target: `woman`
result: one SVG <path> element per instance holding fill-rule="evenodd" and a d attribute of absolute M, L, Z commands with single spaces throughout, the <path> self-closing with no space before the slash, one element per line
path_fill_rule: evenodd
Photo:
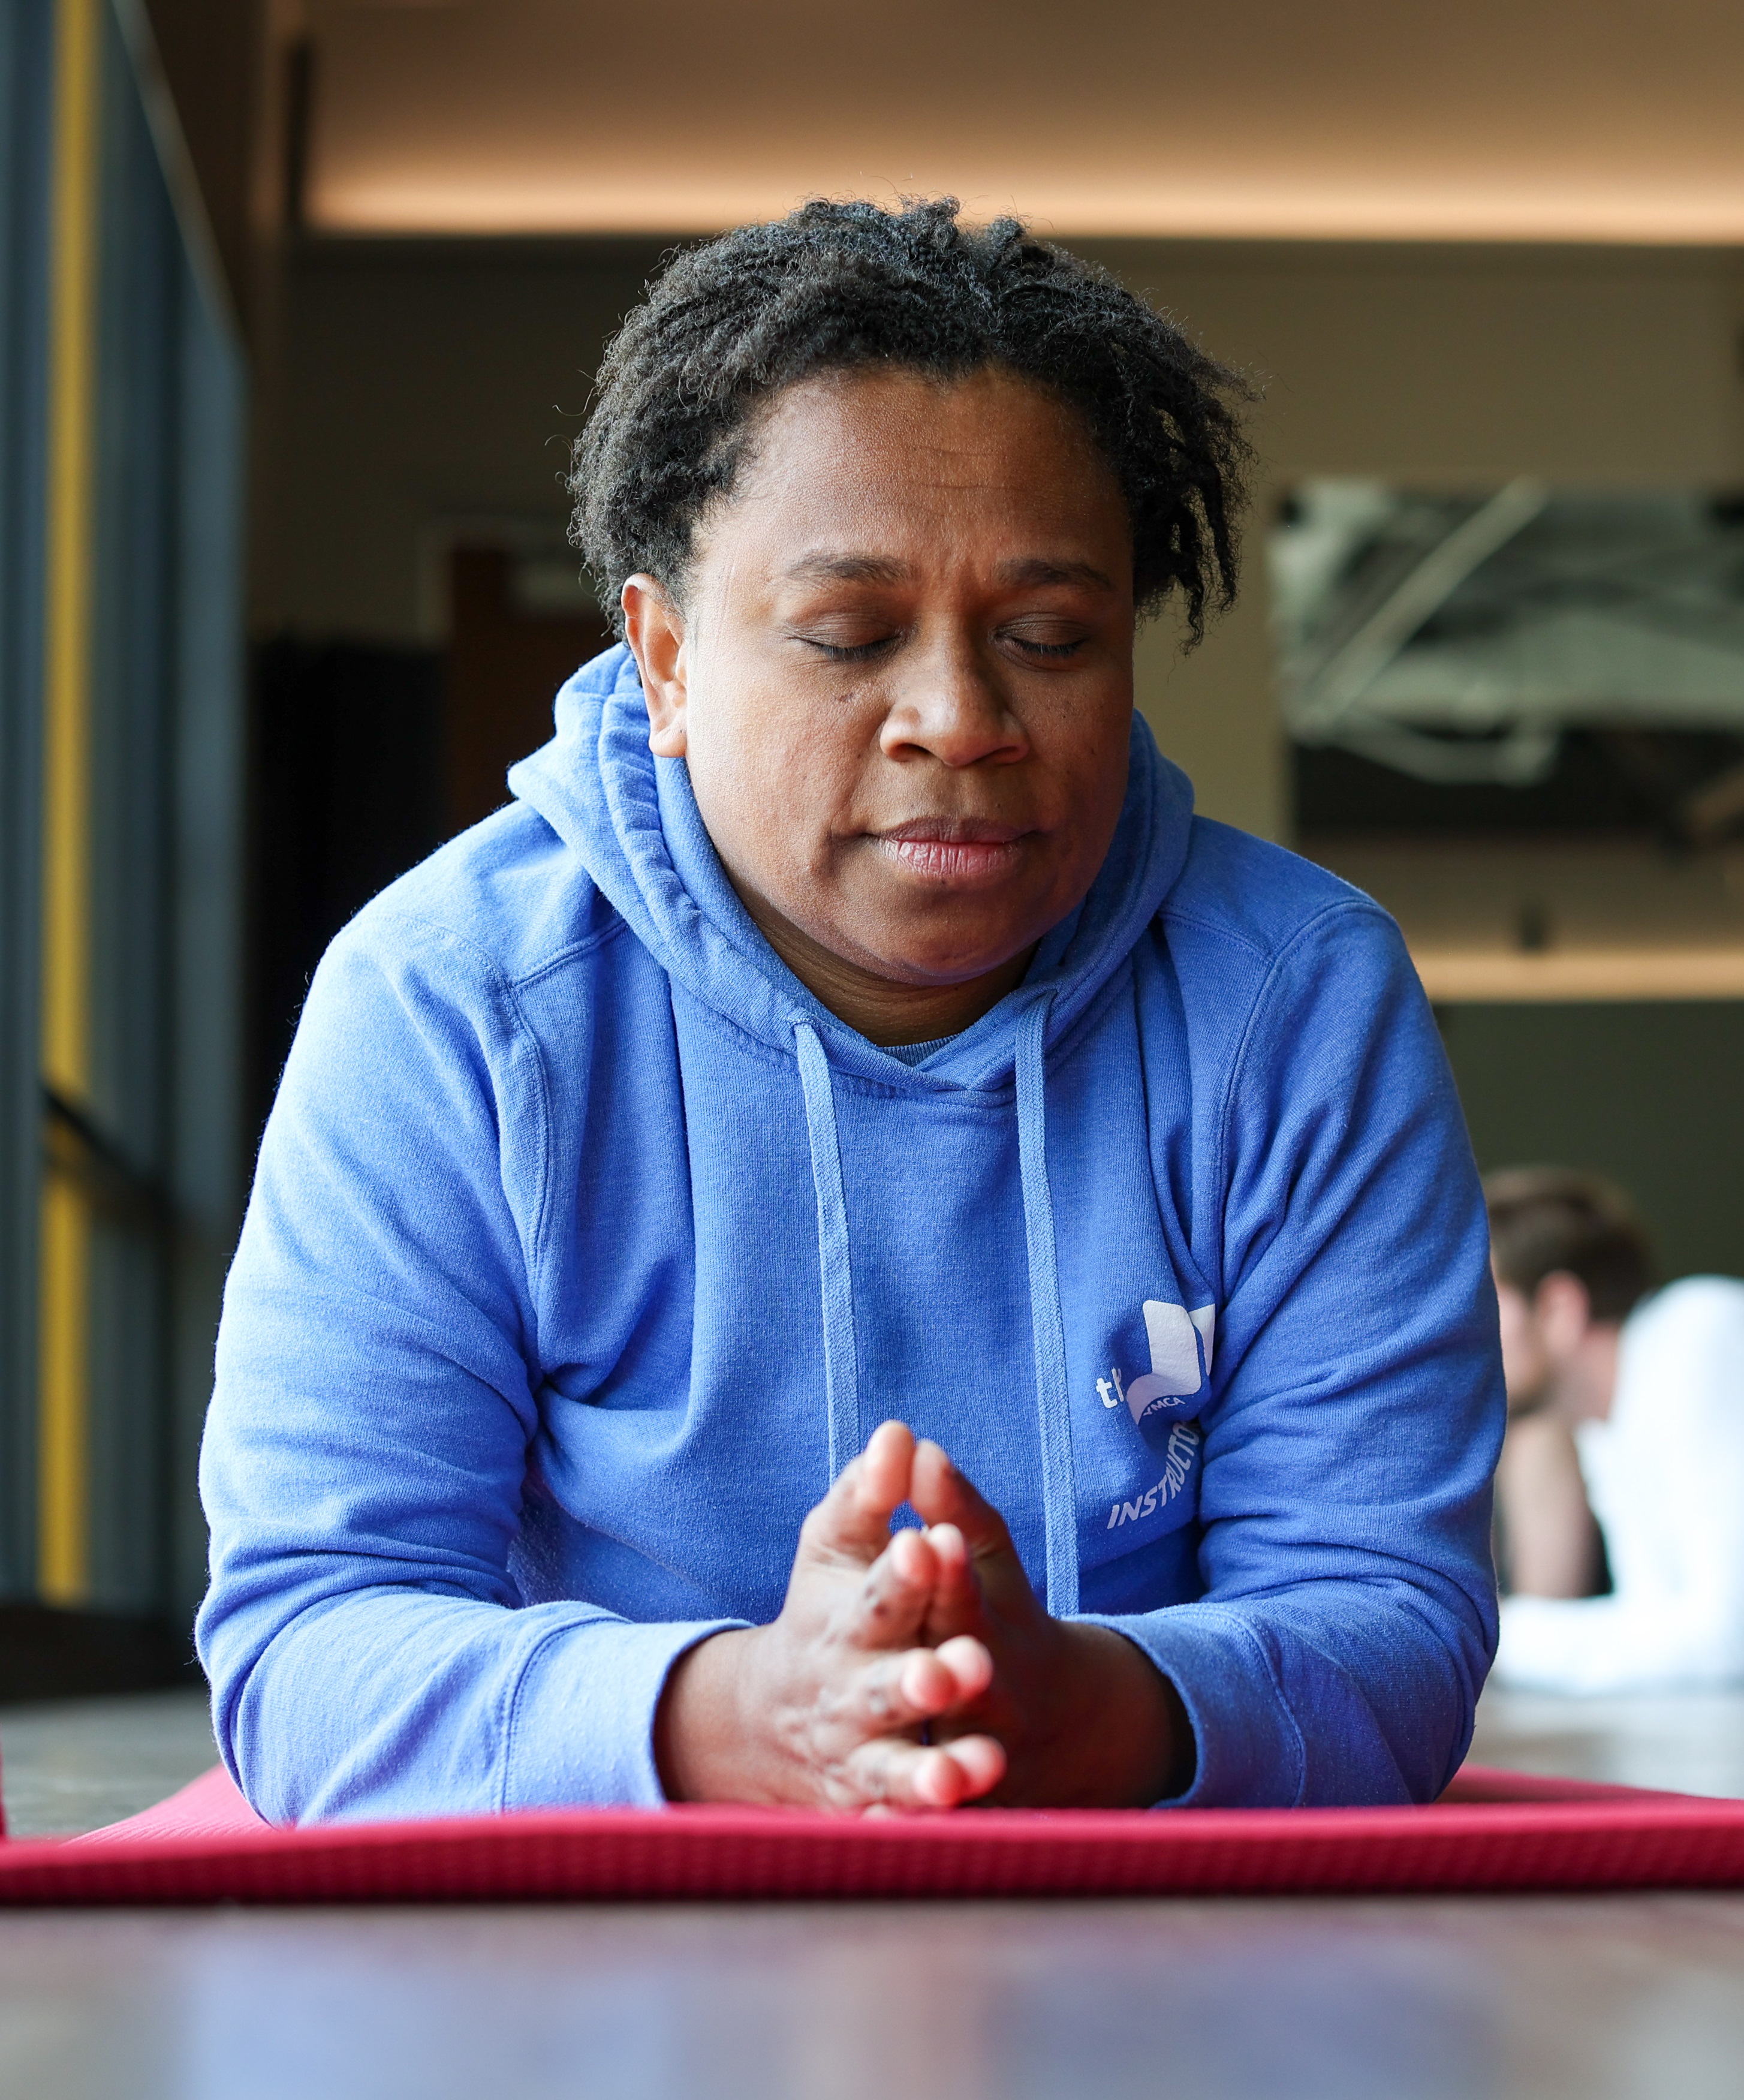
<path fill-rule="evenodd" d="M 1202 819 L 1131 706 L 1133 622 L 1178 593 L 1191 632 L 1231 592 L 1241 447 L 1229 376 L 1111 279 L 1005 223 L 971 232 L 949 203 L 815 205 L 680 257 L 614 344 L 575 463 L 578 539 L 625 637 L 559 695 L 556 740 L 510 775 L 516 801 L 392 887 L 340 937 L 316 978 L 274 1113 L 229 1290 L 202 1473 L 214 1555 L 200 1635 L 226 1761 L 263 1814 L 302 1819 L 671 1798 L 942 1808 L 964 1803 L 1285 1803 L 1428 1799 L 1459 1764 L 1495 1635 L 1487 1495 L 1503 1414 L 1482 1202 L 1435 1030 L 1394 926 L 1367 899 L 1286 854 Z"/>

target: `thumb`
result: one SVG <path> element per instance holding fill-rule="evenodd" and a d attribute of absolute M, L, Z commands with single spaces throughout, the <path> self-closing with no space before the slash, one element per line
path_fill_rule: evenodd
<path fill-rule="evenodd" d="M 941 1446 L 927 1439 L 916 1445 L 912 1458 L 909 1500 L 927 1525 L 948 1524 L 955 1527 L 962 1534 L 971 1561 L 1015 1551 L 1004 1517 L 953 1465 Z"/>
<path fill-rule="evenodd" d="M 890 1521 L 898 1507 L 909 1497 L 915 1439 L 905 1424 L 887 1421 L 874 1432 L 861 1454 L 844 1468 L 822 1501 L 809 1513 L 801 1530 L 799 1556 L 843 1560 L 869 1566 L 890 1544 Z"/>

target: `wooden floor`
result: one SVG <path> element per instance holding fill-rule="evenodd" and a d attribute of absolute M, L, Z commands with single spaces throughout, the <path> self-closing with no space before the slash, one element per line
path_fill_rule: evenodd
<path fill-rule="evenodd" d="M 1481 1701 L 1471 1757 L 1476 1762 L 1522 1771 L 1722 1797 L 1744 1798 L 1744 1692 L 1699 1692 L 1632 1698 L 1571 1699 L 1491 1688 Z"/>
<path fill-rule="evenodd" d="M 168 1691 L 0 1709 L 0 1771 L 8 1833 L 14 1838 L 77 1833 L 121 1819 L 166 1798 L 217 1761 L 205 1696 L 200 1691 Z"/>
<path fill-rule="evenodd" d="M 1125 2100 L 1174 2094 L 1217 2100 L 1716 2100 L 1744 2094 L 1744 1895 L 1661 1896 L 973 1904 L 15 1914 L 0 1917 L 0 2092 L 61 2100 Z M 197 1706 L 178 1694 L 0 1714 L 8 1807 L 17 1826 L 72 1828 L 127 1812 L 210 1760 Z M 1486 1762 L 1744 1796 L 1744 1695 L 1636 1702 L 1566 1702 L 1488 1696 L 1475 1752 Z"/>

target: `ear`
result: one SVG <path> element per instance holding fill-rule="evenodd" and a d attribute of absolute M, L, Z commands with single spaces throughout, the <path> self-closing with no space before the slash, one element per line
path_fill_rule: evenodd
<path fill-rule="evenodd" d="M 637 662 L 650 721 L 650 748 L 657 757 L 677 757 L 686 754 L 687 665 L 683 615 L 654 576 L 641 572 L 625 581 L 620 596 L 627 641 Z"/>
<path fill-rule="evenodd" d="M 1577 1350 L 1592 1324 L 1591 1298 L 1585 1285 L 1570 1272 L 1553 1271 L 1543 1278 L 1534 1296 L 1531 1311 L 1547 1351 L 1558 1362 L 1565 1361 Z"/>

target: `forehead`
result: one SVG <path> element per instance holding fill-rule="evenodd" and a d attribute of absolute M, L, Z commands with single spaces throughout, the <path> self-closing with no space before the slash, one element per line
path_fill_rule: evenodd
<path fill-rule="evenodd" d="M 824 561 L 843 551 L 904 559 L 971 549 L 994 563 L 1045 556 L 1100 568 L 1130 554 L 1130 526 L 1117 482 L 1081 415 L 1048 391 L 1009 373 L 992 368 L 947 380 L 910 372 L 831 373 L 800 382 L 774 397 L 755 426 L 731 496 L 704 522 L 698 555 L 730 542 L 740 558 L 757 547 L 787 562 Z"/>

